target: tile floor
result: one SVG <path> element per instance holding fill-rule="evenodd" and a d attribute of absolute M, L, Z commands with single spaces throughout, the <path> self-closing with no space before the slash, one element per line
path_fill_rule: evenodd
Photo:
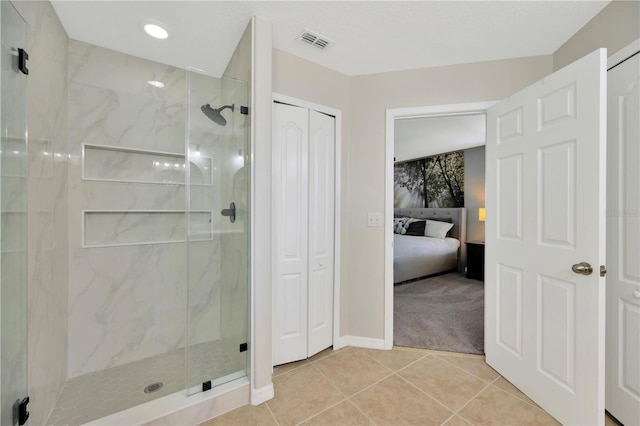
<path fill-rule="evenodd" d="M 183 348 L 171 352 L 73 378 L 68 380 L 48 420 L 46 425 L 79 425 L 185 389 L 185 352 Z M 200 383 L 206 379 L 214 379 L 236 373 L 237 369 L 229 352 L 219 340 L 195 345 L 190 350 L 190 360 L 189 383 Z M 163 387 L 154 393 L 144 393 L 144 387 L 155 382 L 163 382 Z"/>
<path fill-rule="evenodd" d="M 556 421 L 484 362 L 484 356 L 459 354 L 396 347 L 392 351 L 346 348 L 338 351 L 326 350 L 310 359 L 277 367 L 274 371 L 275 398 L 259 406 L 246 406 L 206 422 L 202 426 L 229 425 L 404 425 L 559 425 Z"/>

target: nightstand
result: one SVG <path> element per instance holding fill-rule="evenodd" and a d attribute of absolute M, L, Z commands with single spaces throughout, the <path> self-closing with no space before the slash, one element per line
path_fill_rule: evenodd
<path fill-rule="evenodd" d="M 484 269 L 485 247 L 485 243 L 480 241 L 470 241 L 465 243 L 467 246 L 467 278 L 484 281 Z"/>

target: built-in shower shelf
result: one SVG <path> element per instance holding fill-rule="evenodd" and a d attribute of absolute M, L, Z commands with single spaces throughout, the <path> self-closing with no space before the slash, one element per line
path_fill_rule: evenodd
<path fill-rule="evenodd" d="M 186 162 L 184 153 L 178 153 L 112 146 L 87 144 L 83 144 L 82 167 L 82 180 L 102 181 L 127 183 L 165 184 L 184 185 L 186 181 Z M 191 185 L 212 185 L 212 159 L 205 156 L 196 156 L 190 162 Z"/>
<path fill-rule="evenodd" d="M 178 243 L 187 241 L 186 222 L 186 212 L 182 210 L 84 210 L 83 214 L 82 227 L 82 244 L 83 248 L 135 245 Z M 212 216 L 212 211 L 190 211 L 189 216 L 189 228 L 197 232 L 189 232 L 189 240 L 205 241 L 213 239 Z"/>

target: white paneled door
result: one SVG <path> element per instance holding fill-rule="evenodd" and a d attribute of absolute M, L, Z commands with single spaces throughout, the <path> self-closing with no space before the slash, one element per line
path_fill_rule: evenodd
<path fill-rule="evenodd" d="M 563 424 L 604 424 L 605 279 L 600 277 L 599 267 L 605 264 L 605 190 L 606 50 L 601 49 L 558 71 L 488 110 L 486 158 L 487 182 L 486 206 L 485 347 L 487 362 Z"/>
<path fill-rule="evenodd" d="M 334 185 L 335 175 L 335 118 L 313 110 L 309 110 L 309 231 L 309 243 L 308 268 L 309 272 L 308 299 L 308 345 L 307 356 L 311 356 L 332 345 L 333 339 L 333 303 L 334 281 Z"/>
<path fill-rule="evenodd" d="M 274 102 L 273 111 L 273 212 L 274 224 L 273 235 L 274 271 L 275 279 L 273 288 L 274 330 L 273 363 L 277 365 L 309 357 L 333 344 L 334 247 L 335 141 L 335 118 L 310 109 Z"/>
<path fill-rule="evenodd" d="M 609 412 L 625 425 L 640 425 L 640 174 L 638 166 L 640 162 L 640 53 L 608 71 L 608 131 L 607 226 L 607 254 L 608 258 L 607 291 L 607 382 L 606 407 Z"/>
<path fill-rule="evenodd" d="M 273 246 L 275 282 L 273 286 L 274 310 L 274 336 L 273 361 L 275 365 L 302 359 L 307 357 L 307 306 L 308 295 L 307 276 L 308 217 L 307 213 L 308 199 L 308 109 L 282 104 L 273 104 L 273 171 L 274 175 L 273 194 Z"/>

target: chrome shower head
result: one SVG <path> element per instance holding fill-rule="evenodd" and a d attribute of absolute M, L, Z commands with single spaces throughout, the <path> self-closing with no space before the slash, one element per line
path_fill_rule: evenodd
<path fill-rule="evenodd" d="M 226 105 L 216 109 L 211 107 L 210 104 L 206 104 L 201 107 L 201 111 L 211 120 L 217 124 L 222 125 L 220 126 L 225 126 L 227 122 L 225 118 L 222 116 L 221 111 L 228 108 L 233 112 L 235 108 L 235 104 L 230 105 Z"/>

